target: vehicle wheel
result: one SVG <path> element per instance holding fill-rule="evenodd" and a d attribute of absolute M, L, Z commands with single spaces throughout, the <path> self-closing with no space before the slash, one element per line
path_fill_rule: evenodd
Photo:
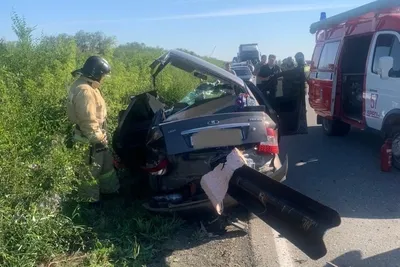
<path fill-rule="evenodd" d="M 322 126 L 323 130 L 326 135 L 331 136 L 344 136 L 348 134 L 351 128 L 352 127 L 348 124 L 338 120 L 331 120 L 324 118 L 323 117 Z"/>
<path fill-rule="evenodd" d="M 392 164 L 395 168 L 400 170 L 400 127 L 394 127 L 391 131 L 390 135 L 389 135 L 392 140 Z"/>

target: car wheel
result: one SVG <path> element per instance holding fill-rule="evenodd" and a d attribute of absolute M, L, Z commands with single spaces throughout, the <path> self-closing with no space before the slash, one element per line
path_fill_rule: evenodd
<path fill-rule="evenodd" d="M 329 136 L 344 136 L 348 134 L 351 128 L 352 127 L 348 124 L 338 120 L 331 120 L 324 118 L 323 117 L 322 123 L 322 127 L 325 134 Z"/>
<path fill-rule="evenodd" d="M 390 135 L 389 135 L 392 140 L 392 164 L 395 168 L 400 170 L 400 127 L 394 127 L 391 131 Z"/>

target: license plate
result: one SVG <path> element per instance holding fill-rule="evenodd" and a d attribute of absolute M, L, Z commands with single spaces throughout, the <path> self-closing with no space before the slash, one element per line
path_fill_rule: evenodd
<path fill-rule="evenodd" d="M 210 129 L 208 130 L 204 130 L 194 134 L 191 137 L 191 143 L 194 149 L 198 149 L 214 147 L 233 146 L 242 144 L 242 133 L 241 129 Z"/>

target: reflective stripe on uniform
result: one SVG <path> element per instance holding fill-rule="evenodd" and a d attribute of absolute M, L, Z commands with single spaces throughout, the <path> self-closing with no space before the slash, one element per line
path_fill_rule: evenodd
<path fill-rule="evenodd" d="M 91 169 L 93 177 L 95 177 L 99 184 L 100 189 L 101 193 L 113 193 L 118 191 L 119 187 L 119 181 L 115 170 L 113 164 L 113 158 L 110 150 L 106 148 L 102 149 L 94 147 L 91 157 L 92 161 L 92 169 Z"/>
<path fill-rule="evenodd" d="M 119 180 L 113 165 L 113 158 L 110 150 L 103 145 L 99 144 L 91 144 L 85 152 L 86 156 L 86 162 L 90 167 L 91 176 L 89 173 L 89 177 L 80 177 L 80 184 L 78 190 L 78 196 L 82 201 L 86 201 L 90 202 L 94 201 L 98 201 L 100 193 L 105 193 L 105 194 L 118 192 L 119 188 Z M 86 142 L 80 142 L 83 143 L 88 143 Z"/>

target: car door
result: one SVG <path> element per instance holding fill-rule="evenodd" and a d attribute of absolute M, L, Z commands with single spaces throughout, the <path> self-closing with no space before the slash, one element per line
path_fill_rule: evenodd
<path fill-rule="evenodd" d="M 368 127 L 379 130 L 382 128 L 384 118 L 389 113 L 400 109 L 400 92 L 399 88 L 400 84 L 400 33 L 393 31 L 380 31 L 382 32 L 377 32 L 373 38 L 366 73 L 367 73 L 365 94 L 364 99 L 365 102 L 364 107 L 365 120 Z M 393 58 L 393 66 L 388 78 L 381 78 L 378 67 L 379 57 L 389 56 Z"/>
<path fill-rule="evenodd" d="M 263 93 L 257 88 L 255 84 L 250 81 L 245 81 L 248 87 L 260 105 L 264 105 L 266 108 L 266 112 L 271 118 L 273 120 L 278 124 L 279 130 L 279 135 L 284 136 L 298 134 L 300 133 L 299 128 L 301 122 L 300 120 L 300 116 L 298 116 L 298 112 L 294 111 L 284 113 L 274 110 L 271 105 L 265 97 Z M 281 103 L 280 105 L 286 105 Z"/>
<path fill-rule="evenodd" d="M 148 134 L 153 122 L 153 120 L 158 111 L 162 109 L 164 105 L 158 98 L 156 91 L 151 91 L 143 93 L 131 97 L 130 103 L 126 109 L 120 111 L 118 117 L 118 124 L 113 134 L 113 141 L 112 143 L 113 149 L 120 159 L 124 162 L 134 163 L 136 167 L 144 165 L 147 151 L 145 146 Z"/>

